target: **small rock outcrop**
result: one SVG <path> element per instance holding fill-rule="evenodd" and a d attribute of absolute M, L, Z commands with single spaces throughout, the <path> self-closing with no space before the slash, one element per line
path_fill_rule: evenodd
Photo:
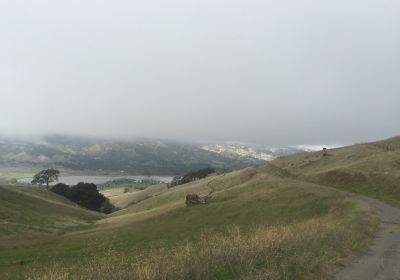
<path fill-rule="evenodd" d="M 185 202 L 187 206 L 191 206 L 196 205 L 202 203 L 200 196 L 196 194 L 187 194 L 186 196 L 186 200 Z"/>

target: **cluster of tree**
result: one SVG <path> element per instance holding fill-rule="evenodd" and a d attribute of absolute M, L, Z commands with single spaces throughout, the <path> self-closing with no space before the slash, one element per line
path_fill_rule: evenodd
<path fill-rule="evenodd" d="M 65 184 L 59 183 L 49 189 L 51 191 L 65 197 L 81 206 L 95 211 L 99 211 L 107 214 L 112 212 L 116 209 L 105 196 L 99 193 L 98 189 L 96 185 L 91 183 L 80 183 L 71 187 Z M 31 183 L 41 185 L 45 185 L 47 190 L 49 188 L 49 184 L 53 182 L 58 180 L 59 171 L 55 169 L 47 169 L 41 171 L 35 175 Z"/>
<path fill-rule="evenodd" d="M 99 192 L 96 185 L 92 183 L 83 183 L 81 182 L 76 185 L 71 187 L 63 183 L 59 183 L 54 186 L 49 190 L 65 197 L 81 206 L 82 206 L 91 210 L 102 212 L 107 214 L 115 211 L 115 207 L 110 203 L 109 199 L 100 193 Z"/>
<path fill-rule="evenodd" d="M 213 173 L 215 173 L 215 169 L 211 168 L 212 167 L 209 167 L 195 171 L 192 171 L 188 173 L 183 176 L 176 176 L 174 177 L 172 182 L 168 184 L 168 188 L 184 184 L 194 181 L 204 178 Z"/>

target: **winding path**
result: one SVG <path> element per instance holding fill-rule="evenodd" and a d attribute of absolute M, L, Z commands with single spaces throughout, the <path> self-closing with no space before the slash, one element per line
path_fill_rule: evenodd
<path fill-rule="evenodd" d="M 400 209 L 388 205 L 378 200 L 360 195 L 354 195 L 354 197 L 363 201 L 373 208 L 377 210 L 381 223 L 378 233 L 369 249 L 364 252 L 349 266 L 345 268 L 336 275 L 336 280 L 400 280 Z"/>

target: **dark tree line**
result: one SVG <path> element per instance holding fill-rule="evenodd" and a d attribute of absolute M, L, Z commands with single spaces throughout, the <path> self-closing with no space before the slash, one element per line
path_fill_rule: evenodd
<path fill-rule="evenodd" d="M 63 183 L 59 183 L 54 186 L 49 190 L 53 192 L 63 196 L 81 206 L 91 210 L 102 212 L 107 214 L 113 212 L 115 208 L 106 197 L 99 192 L 96 185 L 92 183 L 83 183 L 81 182 L 76 185 L 71 187 Z"/>

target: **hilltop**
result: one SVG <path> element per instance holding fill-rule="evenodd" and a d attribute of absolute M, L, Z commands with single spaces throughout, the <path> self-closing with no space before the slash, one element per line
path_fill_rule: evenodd
<path fill-rule="evenodd" d="M 271 170 L 274 167 L 278 168 L 287 176 L 295 177 L 304 180 L 345 190 L 366 195 L 372 197 L 377 198 L 396 206 L 400 206 L 400 137 L 395 137 L 381 141 L 369 143 L 365 143 L 342 148 L 330 149 L 327 156 L 321 156 L 321 152 L 311 153 L 304 153 L 274 160 L 270 166 Z"/>

